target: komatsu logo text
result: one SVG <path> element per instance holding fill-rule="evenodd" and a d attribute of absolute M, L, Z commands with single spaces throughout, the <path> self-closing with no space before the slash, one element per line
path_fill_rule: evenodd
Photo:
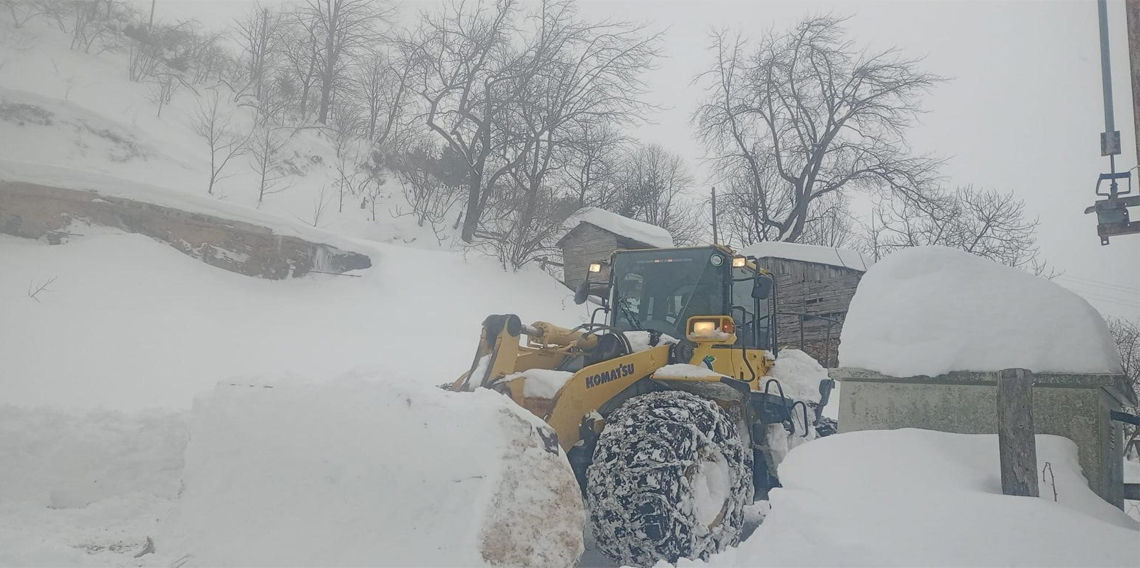
<path fill-rule="evenodd" d="M 634 366 L 632 363 L 619 366 L 604 372 L 586 377 L 586 388 L 591 388 L 615 380 L 635 374 L 634 373 Z"/>

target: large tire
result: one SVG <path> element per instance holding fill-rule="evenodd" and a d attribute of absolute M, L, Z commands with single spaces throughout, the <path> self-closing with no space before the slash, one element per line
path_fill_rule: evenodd
<path fill-rule="evenodd" d="M 679 558 L 703 559 L 739 542 L 743 521 L 743 507 L 752 501 L 752 471 L 737 426 L 726 412 L 710 400 L 683 391 L 664 391 L 643 395 L 629 400 L 609 417 L 587 472 L 588 507 L 596 545 L 603 552 L 623 565 L 652 566 L 662 559 L 675 564 Z"/>

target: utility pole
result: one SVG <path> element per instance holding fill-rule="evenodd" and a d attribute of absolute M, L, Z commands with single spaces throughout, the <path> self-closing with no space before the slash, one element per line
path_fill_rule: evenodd
<path fill-rule="evenodd" d="M 713 186 L 711 190 L 711 198 L 712 220 L 713 242 L 714 245 L 718 244 L 717 210 L 715 186 Z"/>
<path fill-rule="evenodd" d="M 1131 177 L 1128 169 L 1122 172 L 1116 172 L 1115 157 L 1121 153 L 1121 133 L 1115 129 L 1112 91 L 1107 0 L 1097 0 L 1100 43 L 1103 105 L 1104 106 L 1105 130 L 1100 136 L 1101 155 L 1109 158 L 1110 172 L 1099 174 L 1095 194 L 1106 199 L 1095 201 L 1093 206 L 1086 208 L 1085 214 L 1096 212 L 1098 224 L 1098 233 L 1102 245 L 1108 245 L 1110 237 L 1140 233 L 1140 221 L 1130 221 L 1128 208 L 1140 206 L 1140 195 L 1132 195 Z M 1101 182 L 1108 182 L 1108 193 L 1102 193 Z M 1127 185 L 1121 192 L 1120 183 L 1123 179 Z"/>
<path fill-rule="evenodd" d="M 1127 31 L 1130 59 L 1131 81 L 1134 112 L 1133 111 L 1136 142 L 1137 164 L 1140 164 L 1140 0 L 1127 0 L 1125 5 L 1127 26 Z"/>
<path fill-rule="evenodd" d="M 152 30 L 153 26 L 155 7 L 156 0 L 152 0 L 152 2 L 148 26 L 148 31 L 148 36 Z"/>

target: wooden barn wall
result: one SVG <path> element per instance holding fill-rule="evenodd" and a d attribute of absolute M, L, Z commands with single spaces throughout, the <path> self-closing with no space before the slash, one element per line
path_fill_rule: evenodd
<path fill-rule="evenodd" d="M 799 314 L 817 315 L 837 320 L 839 324 L 832 324 L 825 320 L 813 318 L 805 319 L 803 323 L 803 349 L 826 367 L 837 366 L 837 351 L 842 324 L 863 272 L 840 267 L 776 258 L 761 258 L 759 264 L 774 274 L 777 285 L 777 311 Z M 777 319 L 777 330 L 780 347 L 801 348 L 801 328 L 800 317 L 793 315 L 780 315 Z"/>
<path fill-rule="evenodd" d="M 589 263 L 609 260 L 611 254 L 618 248 L 618 239 L 616 235 L 590 224 L 583 223 L 574 228 L 565 238 L 562 244 L 562 250 L 564 269 L 564 282 L 569 288 L 574 289 L 586 278 Z M 609 276 L 609 266 L 603 266 L 601 273 L 591 277 L 591 281 L 606 282 Z"/>

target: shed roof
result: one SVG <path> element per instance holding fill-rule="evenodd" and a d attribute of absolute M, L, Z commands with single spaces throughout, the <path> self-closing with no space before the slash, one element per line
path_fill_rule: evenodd
<path fill-rule="evenodd" d="M 583 223 L 588 223 L 608 232 L 643 244 L 650 247 L 667 248 L 674 246 L 673 239 L 668 231 L 658 226 L 628 218 L 618 214 L 595 207 L 586 207 L 573 214 L 566 222 L 564 226 L 565 232 L 558 242 L 559 247 L 573 230 Z"/>
<path fill-rule="evenodd" d="M 837 248 L 777 241 L 767 241 L 749 245 L 743 249 L 742 254 L 759 258 L 776 258 L 834 266 L 864 272 L 874 264 L 873 260 L 856 251 Z"/>

